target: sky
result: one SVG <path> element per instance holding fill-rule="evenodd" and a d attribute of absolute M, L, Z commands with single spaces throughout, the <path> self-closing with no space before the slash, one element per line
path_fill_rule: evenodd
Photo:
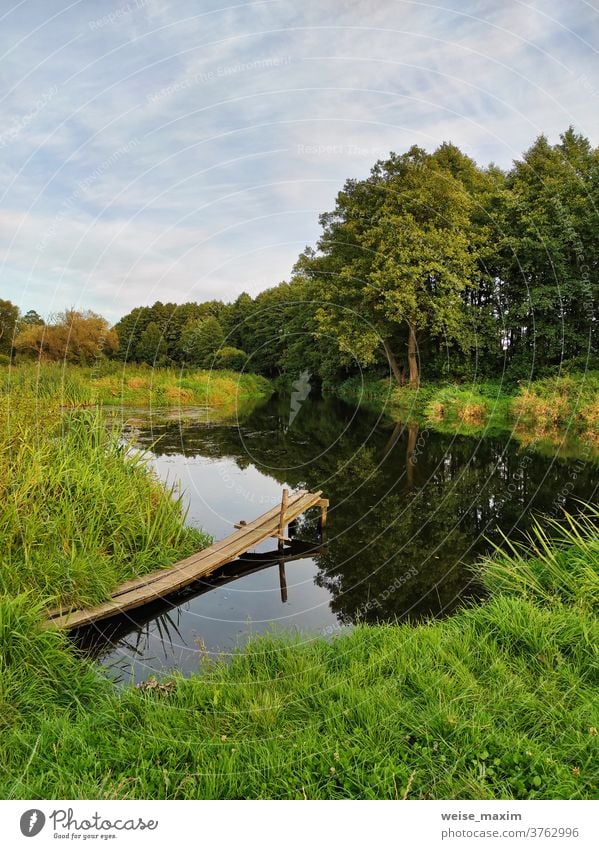
<path fill-rule="evenodd" d="M 599 145 L 599 0 L 436 0 L 274 0 L 227 4 L 222 0 L 80 0 L 74 3 L 55 0 L 0 0 L 0 296 L 46 317 L 65 308 L 92 309 L 115 321 L 135 306 L 161 301 L 232 300 L 244 290 L 253 295 L 288 278 L 299 253 L 319 236 L 318 214 L 332 208 L 338 191 L 348 177 L 364 177 L 378 158 L 419 145 L 430 150 L 450 140 L 483 165 L 493 161 L 506 169 L 543 132 L 553 143 L 570 124 Z"/>

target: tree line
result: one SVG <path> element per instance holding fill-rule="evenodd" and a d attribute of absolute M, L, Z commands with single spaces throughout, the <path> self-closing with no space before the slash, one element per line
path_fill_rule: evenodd
<path fill-rule="evenodd" d="M 315 246 L 304 249 L 289 279 L 253 297 L 243 292 L 234 302 L 161 303 L 133 309 L 112 328 L 94 313 L 67 312 L 49 324 L 15 315 L 12 335 L 0 301 L 0 353 L 8 348 L 14 353 L 89 360 L 95 346 L 82 344 L 85 335 L 97 341 L 96 354 L 158 366 L 244 368 L 270 376 L 307 370 L 324 381 L 334 381 L 366 369 L 375 374 L 391 374 L 397 382 L 417 386 L 421 378 L 489 376 L 506 372 L 520 377 L 554 368 L 566 361 L 584 366 L 595 353 L 598 284 L 599 150 L 570 127 L 553 146 L 544 135 L 507 171 L 492 165 L 482 167 L 449 142 L 430 153 L 416 146 L 377 162 L 366 179 L 347 181 L 337 196 L 334 209 L 320 216 L 321 234 Z"/>

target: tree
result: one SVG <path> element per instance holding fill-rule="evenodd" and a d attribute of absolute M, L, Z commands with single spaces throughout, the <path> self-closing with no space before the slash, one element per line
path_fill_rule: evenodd
<path fill-rule="evenodd" d="M 190 365 L 206 368 L 213 366 L 216 352 L 223 345 L 224 337 L 224 332 L 218 320 L 210 314 L 208 317 L 191 322 L 186 325 L 181 338 L 181 346 L 185 354 L 185 362 Z"/>
<path fill-rule="evenodd" d="M 12 349 L 15 330 L 19 316 L 19 311 L 18 307 L 8 300 L 0 299 L 0 353 L 10 356 Z"/>
<path fill-rule="evenodd" d="M 245 369 L 248 357 L 245 351 L 231 346 L 225 346 L 216 351 L 215 362 L 215 367 L 223 369 L 228 369 L 240 372 Z"/>
<path fill-rule="evenodd" d="M 18 331 L 30 326 L 44 325 L 45 321 L 34 309 L 29 310 L 23 315 L 19 317 L 17 324 Z"/>
<path fill-rule="evenodd" d="M 403 370 L 398 362 L 397 349 L 406 348 L 411 386 L 418 386 L 420 380 L 419 345 L 424 336 L 450 339 L 466 349 L 472 343 L 472 335 L 462 297 L 464 290 L 477 285 L 479 270 L 476 246 L 479 236 L 473 222 L 473 202 L 464 184 L 439 160 L 414 146 L 408 153 L 377 162 L 368 180 L 347 182 L 337 199 L 335 210 L 320 217 L 324 232 L 318 243 L 318 252 L 305 252 L 295 271 L 320 281 L 319 292 L 323 304 L 316 314 L 320 332 L 335 337 L 341 352 L 365 365 L 375 363 L 378 351 L 383 350 L 396 380 L 403 383 Z"/>
<path fill-rule="evenodd" d="M 63 361 L 85 365 L 106 354 L 114 352 L 118 347 L 118 336 L 105 319 L 92 311 L 81 312 L 71 309 L 59 314 L 48 324 L 29 324 L 22 328 L 15 338 L 14 347 L 19 352 L 35 356 L 42 360 Z"/>
<path fill-rule="evenodd" d="M 597 285 L 595 281 L 599 262 L 599 252 L 596 234 L 599 223 L 599 152 L 592 149 L 588 140 L 569 129 L 556 145 L 550 145 L 545 136 L 540 136 L 509 173 L 502 199 L 501 273 L 508 316 L 508 349 L 511 360 L 520 362 L 527 367 L 556 364 L 589 351 L 597 322 Z"/>
<path fill-rule="evenodd" d="M 168 362 L 166 341 L 160 328 L 156 322 L 151 321 L 142 333 L 135 349 L 135 360 L 154 366 L 164 365 Z"/>

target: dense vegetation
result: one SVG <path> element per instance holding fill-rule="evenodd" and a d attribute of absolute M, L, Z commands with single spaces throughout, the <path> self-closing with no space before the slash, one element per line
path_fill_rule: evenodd
<path fill-rule="evenodd" d="M 117 431 L 110 430 L 98 410 L 62 412 L 59 399 L 45 399 L 21 387 L 18 392 L 0 394 L 0 547 L 2 551 L 0 594 L 9 596 L 27 592 L 39 602 L 86 605 L 106 599 L 120 582 L 166 565 L 205 546 L 209 541 L 205 534 L 183 525 L 182 502 L 150 473 L 140 452 L 126 452 Z"/>
<path fill-rule="evenodd" d="M 337 385 L 336 393 L 347 402 L 383 410 L 389 418 L 432 426 L 437 430 L 468 435 L 491 435 L 505 433 L 527 445 L 588 459 L 599 454 L 599 371 L 590 371 L 561 375 L 509 386 L 495 379 L 462 384 L 429 384 L 414 390 L 407 385 L 400 388 L 388 379 L 370 379 L 350 378 Z"/>
<path fill-rule="evenodd" d="M 40 400 L 56 400 L 66 407 L 99 405 L 134 407 L 156 410 L 163 407 L 190 407 L 209 408 L 211 416 L 236 414 L 272 394 L 272 387 L 267 379 L 253 373 L 238 373 L 227 371 L 157 369 L 104 361 L 95 368 L 47 363 L 40 366 L 24 363 L 14 368 L 0 368 L 0 395 L 17 397 L 21 394 L 33 394 Z"/>
<path fill-rule="evenodd" d="M 538 526 L 532 538 L 533 554 L 516 549 L 483 563 L 483 578 L 492 596 L 484 605 L 461 612 L 449 619 L 420 626 L 363 626 L 330 641 L 279 637 L 256 640 L 228 665 L 206 663 L 202 675 L 186 679 L 177 675 L 141 689 L 127 688 L 118 693 L 89 664 L 75 658 L 63 635 L 40 631 L 37 595 L 4 597 L 0 601 L 1 726 L 0 753 L 4 765 L 0 785 L 3 798 L 548 798 L 594 798 L 598 781 L 599 667 L 597 662 L 599 586 L 599 540 L 594 523 L 598 514 L 592 510 L 586 519 L 571 520 L 566 530 L 553 526 L 549 535 Z"/>

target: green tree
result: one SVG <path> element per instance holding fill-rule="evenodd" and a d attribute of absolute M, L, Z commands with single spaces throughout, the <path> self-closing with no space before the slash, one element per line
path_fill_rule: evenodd
<path fill-rule="evenodd" d="M 185 362 L 190 365 L 206 368 L 213 366 L 216 352 L 222 347 L 224 339 L 224 332 L 220 323 L 213 315 L 190 322 L 185 326 L 181 339 L 181 346 L 185 356 Z"/>
<path fill-rule="evenodd" d="M 156 322 L 151 321 L 142 333 L 137 344 L 135 351 L 135 360 L 154 366 L 168 365 L 167 346 L 164 336 L 160 328 Z"/>
<path fill-rule="evenodd" d="M 19 317 L 19 308 L 10 301 L 6 300 L 0 299 L 0 353 L 11 356 L 15 331 Z"/>
<path fill-rule="evenodd" d="M 24 315 L 20 316 L 17 323 L 18 331 L 29 326 L 37 326 L 46 324 L 44 320 L 35 310 L 32 309 L 27 311 Z"/>
<path fill-rule="evenodd" d="M 348 181 L 340 194 L 334 211 L 321 217 L 323 233 L 318 243 L 318 252 L 305 252 L 295 271 L 320 281 L 319 292 L 323 306 L 315 312 L 319 330 L 336 338 L 340 352 L 364 365 L 373 364 L 382 348 L 398 383 L 404 382 L 397 351 L 405 346 L 411 385 L 418 386 L 420 379 L 418 352 L 420 342 L 425 336 L 450 339 L 466 349 L 473 342 L 462 295 L 465 289 L 478 285 L 479 273 L 477 246 L 480 236 L 473 220 L 473 201 L 464 183 L 437 159 L 414 146 L 408 153 L 377 162 L 367 181 Z"/>
<path fill-rule="evenodd" d="M 599 223 L 599 152 L 592 148 L 588 140 L 569 129 L 554 146 L 541 135 L 509 173 L 502 199 L 501 277 L 508 320 L 507 345 L 511 361 L 527 368 L 558 364 L 564 359 L 588 353 L 592 346 L 597 323 L 597 268 L 599 264 L 599 245 L 596 234 Z"/>
<path fill-rule="evenodd" d="M 246 352 L 240 349 L 230 346 L 224 346 L 217 351 L 214 360 L 215 367 L 223 369 L 229 369 L 235 371 L 240 371 L 244 370 L 248 359 Z"/>

